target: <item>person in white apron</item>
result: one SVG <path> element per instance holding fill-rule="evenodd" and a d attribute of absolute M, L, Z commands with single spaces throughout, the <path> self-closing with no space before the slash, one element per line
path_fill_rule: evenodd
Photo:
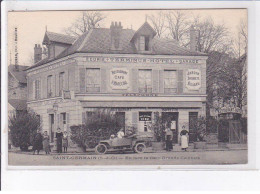
<path fill-rule="evenodd" d="M 188 145 L 188 133 L 185 129 L 185 126 L 183 126 L 182 129 L 183 129 L 181 133 L 180 132 L 181 138 L 180 136 L 181 140 L 180 143 L 181 141 L 181 146 L 182 150 L 187 151 Z"/>

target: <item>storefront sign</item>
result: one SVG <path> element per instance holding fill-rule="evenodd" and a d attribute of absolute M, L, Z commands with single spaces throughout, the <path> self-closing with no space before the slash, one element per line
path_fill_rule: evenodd
<path fill-rule="evenodd" d="M 184 63 L 191 64 L 198 64 L 200 60 L 196 59 L 181 59 L 163 58 L 149 58 L 131 57 L 86 57 L 86 61 L 89 62 L 95 62 L 114 63 L 139 63 L 158 64 L 186 64 Z"/>
<path fill-rule="evenodd" d="M 188 69 L 186 73 L 186 86 L 188 90 L 199 90 L 201 87 L 201 71 L 198 69 Z"/>
<path fill-rule="evenodd" d="M 151 121 L 151 112 L 139 112 L 139 121 Z"/>
<path fill-rule="evenodd" d="M 126 68 L 114 68 L 110 70 L 110 85 L 112 89 L 127 89 L 129 86 L 129 70 Z"/>
<path fill-rule="evenodd" d="M 126 93 L 121 95 L 126 96 L 142 97 L 154 97 L 159 96 L 157 94 L 153 93 Z"/>
<path fill-rule="evenodd" d="M 238 107 L 224 107 L 219 110 L 219 114 L 233 113 L 242 114 L 242 110 Z"/>

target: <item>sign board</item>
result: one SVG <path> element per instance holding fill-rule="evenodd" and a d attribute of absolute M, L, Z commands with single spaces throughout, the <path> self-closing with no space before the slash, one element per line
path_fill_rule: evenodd
<path fill-rule="evenodd" d="M 120 89 L 118 90 L 122 89 L 123 90 L 129 88 L 129 70 L 126 68 L 112 68 L 110 71 L 110 85 L 112 89 Z"/>
<path fill-rule="evenodd" d="M 139 121 L 151 121 L 151 112 L 139 112 Z"/>
<path fill-rule="evenodd" d="M 199 90 L 201 87 L 201 71 L 198 69 L 188 69 L 186 73 L 186 88 L 189 90 Z"/>

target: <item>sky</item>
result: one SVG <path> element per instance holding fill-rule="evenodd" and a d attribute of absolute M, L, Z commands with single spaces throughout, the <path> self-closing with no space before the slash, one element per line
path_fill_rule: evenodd
<path fill-rule="evenodd" d="M 8 12 L 8 19 L 8 64 L 10 64 L 10 57 L 13 64 L 14 62 L 14 27 L 18 27 L 18 41 L 19 65 L 29 65 L 31 59 L 33 55 L 33 49 L 35 44 L 41 44 L 43 40 L 46 27 L 48 31 L 53 32 L 61 33 L 65 34 L 64 29 L 68 28 L 80 15 L 81 11 L 27 11 L 22 12 Z M 202 10 L 184 10 L 191 15 L 200 15 L 202 18 L 210 16 L 216 24 L 220 24 L 225 23 L 226 26 L 234 36 L 237 34 L 237 27 L 241 19 L 247 19 L 247 9 L 204 9 Z M 159 12 L 159 10 L 127 10 L 121 11 L 102 11 L 106 17 L 104 21 L 102 22 L 101 27 L 109 28 L 112 21 L 121 21 L 123 28 L 131 28 L 136 31 L 145 21 L 147 15 L 155 14 Z"/>

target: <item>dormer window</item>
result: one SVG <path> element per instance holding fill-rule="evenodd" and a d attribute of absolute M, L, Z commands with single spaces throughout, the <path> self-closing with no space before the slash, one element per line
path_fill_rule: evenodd
<path fill-rule="evenodd" d="M 149 51 L 149 36 L 140 36 L 140 48 L 139 46 L 140 50 L 141 51 Z"/>

